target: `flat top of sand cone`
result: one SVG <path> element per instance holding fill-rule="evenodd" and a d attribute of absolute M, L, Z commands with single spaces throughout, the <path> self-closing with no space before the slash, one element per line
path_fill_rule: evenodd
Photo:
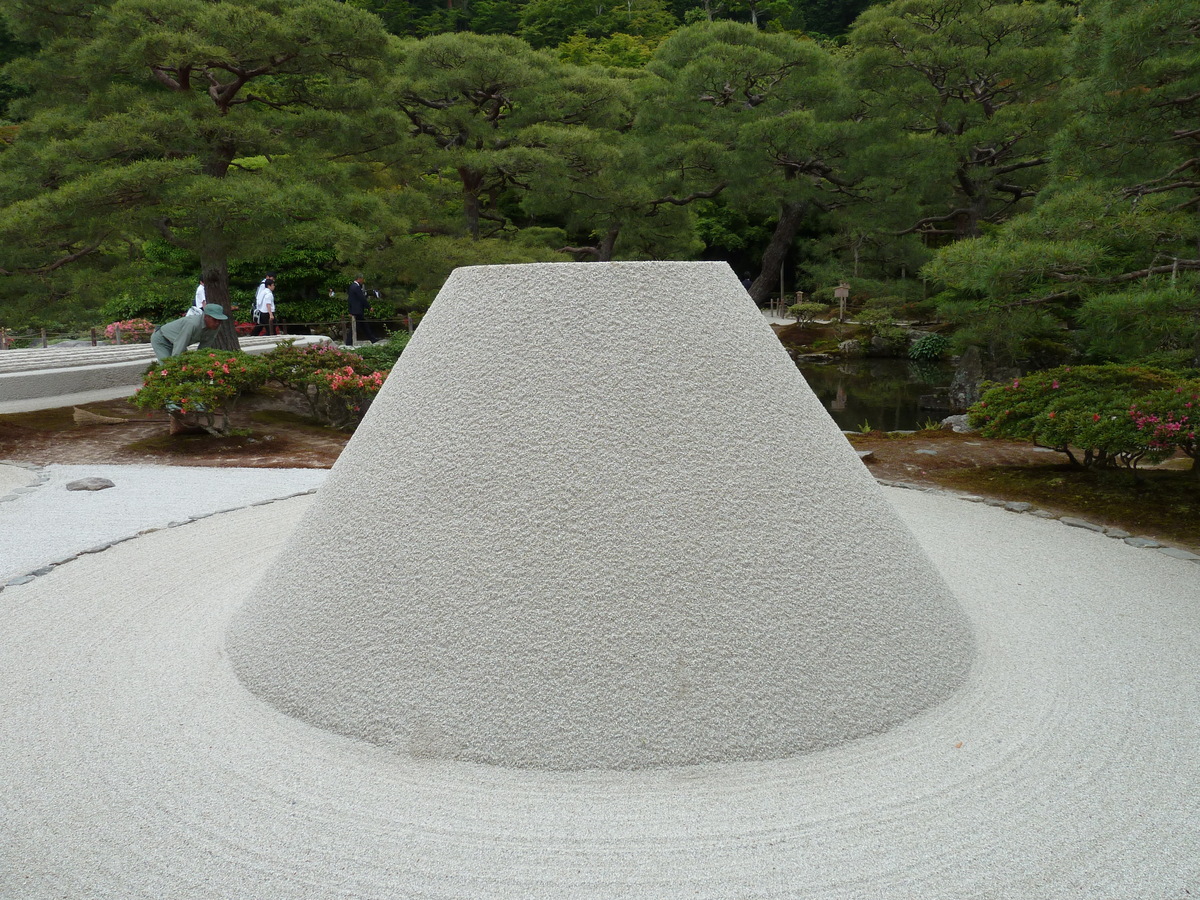
<path fill-rule="evenodd" d="M 956 602 L 803 380 L 726 265 L 713 263 L 624 263 L 476 267 L 454 272 L 305 518 L 230 628 L 227 648 L 246 687 L 286 712 L 327 729 L 417 756 L 553 769 L 624 768 L 777 758 L 875 733 L 941 702 L 960 685 L 970 664 L 973 638 Z"/>

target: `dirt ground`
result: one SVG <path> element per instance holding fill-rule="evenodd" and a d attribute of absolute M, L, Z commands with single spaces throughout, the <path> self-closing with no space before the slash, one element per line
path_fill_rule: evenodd
<path fill-rule="evenodd" d="M 188 466 L 330 468 L 336 460 L 351 435 L 316 425 L 307 420 L 302 402 L 292 402 L 285 394 L 249 397 L 233 415 L 233 428 L 251 433 L 220 439 L 206 434 L 169 436 L 169 420 L 166 412 L 145 412 L 123 399 L 85 405 L 86 412 L 126 420 L 118 424 L 77 425 L 72 407 L 0 416 L 0 459 L 40 464 L 152 464 Z"/>
<path fill-rule="evenodd" d="M 877 479 L 953 489 L 1006 500 L 1026 500 L 1059 515 L 1073 515 L 1200 552 L 1200 481 L 1181 477 L 1184 473 L 1163 471 L 1154 474 L 1171 481 L 1149 485 L 1160 493 L 1148 495 L 1144 485 L 1131 492 L 1126 473 L 1112 473 L 1119 483 L 1116 491 L 1102 492 L 1093 487 L 1095 480 L 1071 471 L 1060 454 L 1024 444 L 943 430 L 904 435 L 877 433 L 849 437 L 856 449 L 871 452 L 864 462 Z M 234 426 L 248 433 L 223 439 L 202 435 L 169 436 L 166 413 L 140 411 L 123 399 L 87 405 L 88 412 L 125 420 L 117 424 L 77 425 L 72 407 L 0 416 L 0 459 L 40 464 L 124 464 L 145 463 L 194 466 L 299 467 L 329 468 L 351 436 L 311 423 L 301 403 L 281 394 L 250 398 L 234 417 Z M 1166 468 L 1178 468 L 1191 461 L 1177 460 Z"/>
<path fill-rule="evenodd" d="M 197 466 L 296 467 L 331 467 L 350 436 L 307 421 L 303 405 L 289 402 L 286 394 L 251 398 L 234 415 L 234 427 L 251 431 L 249 435 L 220 439 L 204 435 L 169 437 L 166 413 L 141 411 L 123 399 L 86 405 L 85 411 L 125 420 L 119 424 L 77 425 L 72 407 L 0 416 L 0 458 L 39 464 L 138 463 Z M 866 462 L 873 474 L 882 479 L 934 485 L 943 470 L 1003 466 L 1059 465 L 1060 456 L 1025 445 L 939 431 L 901 437 L 880 434 L 851 437 L 856 449 L 873 451 Z"/>

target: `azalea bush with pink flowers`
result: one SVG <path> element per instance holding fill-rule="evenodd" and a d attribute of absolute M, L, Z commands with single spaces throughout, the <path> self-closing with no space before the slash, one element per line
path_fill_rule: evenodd
<path fill-rule="evenodd" d="M 1200 378 L 1183 382 L 1173 388 L 1154 392 L 1135 401 L 1129 409 L 1129 416 L 1153 453 L 1166 456 L 1178 450 L 1193 460 L 1192 470 L 1200 478 Z"/>
<path fill-rule="evenodd" d="M 105 328 L 105 335 L 108 340 L 116 342 L 119 330 L 121 343 L 143 343 L 148 342 L 156 327 L 153 323 L 144 318 L 134 318 L 110 323 Z"/>
<path fill-rule="evenodd" d="M 224 436 L 230 433 L 230 416 L 240 398 L 272 382 L 301 395 L 307 402 L 314 419 L 336 428 L 353 428 L 359 423 L 388 374 L 376 369 L 357 355 L 327 344 L 299 347 L 288 341 L 260 357 L 240 352 L 204 350 L 191 351 L 151 366 L 133 402 L 145 409 L 166 409 L 178 422 L 201 427 L 213 435 Z"/>
<path fill-rule="evenodd" d="M 1148 368 L 1110 364 L 1097 366 L 1067 366 L 1034 373 L 989 387 L 969 411 L 970 423 L 986 436 L 1023 440 L 1064 453 L 1072 464 L 1083 468 L 1123 465 L 1134 470 L 1142 459 L 1157 460 L 1173 454 L 1177 446 L 1147 427 L 1148 420 L 1139 421 L 1133 412 L 1150 397 L 1173 393 L 1181 380 L 1175 372 Z M 1147 415 L 1157 414 L 1150 407 L 1142 407 Z"/>
<path fill-rule="evenodd" d="M 278 346 L 264 357 L 268 370 L 268 378 L 304 397 L 313 417 L 325 424 L 338 428 L 352 428 L 359 422 L 386 378 L 387 373 L 376 368 L 356 353 L 340 349 L 330 344 L 298 347 L 289 342 Z"/>
<path fill-rule="evenodd" d="M 241 396 L 262 386 L 267 376 L 267 368 L 262 359 L 239 351 L 193 350 L 154 364 L 146 371 L 142 388 L 135 394 L 132 401 L 136 406 L 146 409 L 164 409 L 179 421 L 197 424 L 213 435 L 224 436 L 229 433 L 231 414 Z"/>
<path fill-rule="evenodd" d="M 378 370 L 365 375 L 356 372 L 351 365 L 335 370 L 320 370 L 314 374 L 314 385 L 317 389 L 321 419 L 334 427 L 343 428 L 355 426 L 360 422 L 371 402 L 382 386 L 387 374 Z"/>

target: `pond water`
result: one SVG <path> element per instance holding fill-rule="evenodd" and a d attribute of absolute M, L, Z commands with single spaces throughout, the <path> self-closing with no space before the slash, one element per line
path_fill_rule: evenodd
<path fill-rule="evenodd" d="M 917 430 L 928 420 L 939 421 L 949 414 L 943 410 L 920 408 L 920 396 L 944 392 L 953 379 L 954 367 L 951 363 L 919 362 L 901 359 L 853 359 L 826 364 L 805 362 L 799 365 L 802 375 L 842 430 L 862 431 L 864 425 L 878 431 Z"/>

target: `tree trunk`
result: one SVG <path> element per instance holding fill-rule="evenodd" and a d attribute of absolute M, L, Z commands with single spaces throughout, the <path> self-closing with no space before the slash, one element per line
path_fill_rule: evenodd
<path fill-rule="evenodd" d="M 749 292 L 752 299 L 759 304 L 765 301 L 778 283 L 780 268 L 798 230 L 799 226 L 807 212 L 808 202 L 784 202 L 781 207 L 778 223 L 763 256 L 760 272 L 751 285 Z"/>
<path fill-rule="evenodd" d="M 605 262 L 612 261 L 615 248 L 615 244 L 620 234 L 620 228 L 616 226 L 612 226 L 608 231 L 598 245 L 598 252 L 597 257 L 599 261 Z"/>
<path fill-rule="evenodd" d="M 202 258 L 201 267 L 205 288 L 205 299 L 207 304 L 219 304 L 225 311 L 227 319 L 221 322 L 213 349 L 237 351 L 241 349 L 235 327 L 235 317 L 230 299 L 227 260 L 223 255 L 219 257 Z"/>
<path fill-rule="evenodd" d="M 480 191 L 482 187 L 482 177 L 477 173 L 465 167 L 460 167 L 458 171 L 463 186 L 464 212 L 468 232 L 474 240 L 478 240 L 480 233 Z"/>
<path fill-rule="evenodd" d="M 1192 362 L 1193 367 L 1200 368 L 1200 311 L 1192 316 L 1195 328 L 1192 346 L 1193 357 Z"/>

